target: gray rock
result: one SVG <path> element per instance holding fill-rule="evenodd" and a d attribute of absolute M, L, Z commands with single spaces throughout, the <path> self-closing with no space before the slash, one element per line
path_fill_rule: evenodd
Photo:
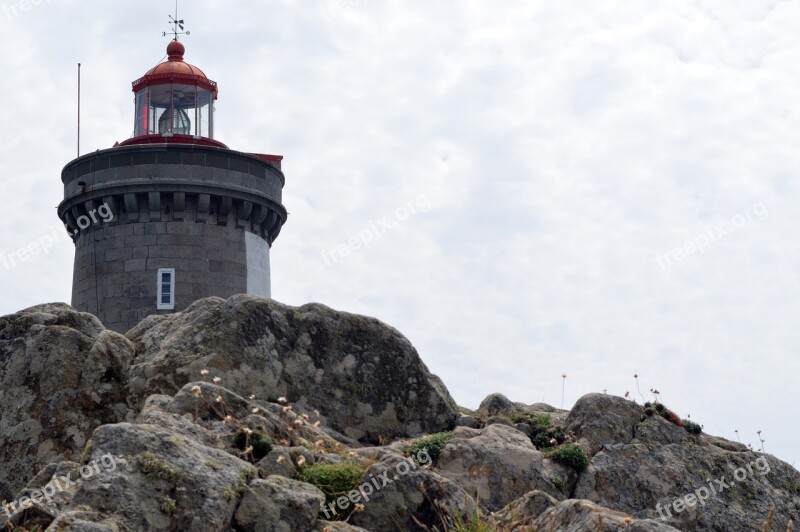
<path fill-rule="evenodd" d="M 259 471 L 260 476 L 265 477 L 272 475 L 279 475 L 288 478 L 294 478 L 297 472 L 297 468 L 289 452 L 284 447 L 274 447 L 271 452 L 259 461 L 256 465 Z"/>
<path fill-rule="evenodd" d="M 116 521 L 130 529 L 163 529 L 205 531 L 220 531 L 231 521 L 239 498 L 246 489 L 249 481 L 257 474 L 255 467 L 222 450 L 209 447 L 169 430 L 152 425 L 135 425 L 123 423 L 99 427 L 92 436 L 92 460 L 100 460 L 108 454 L 114 458 L 114 466 L 103 469 L 95 475 L 82 481 L 68 506 L 73 510 L 85 505 L 93 510 L 113 517 Z"/>
<path fill-rule="evenodd" d="M 46 532 L 119 532 L 122 530 L 114 520 L 97 513 L 78 510 L 65 512 L 59 515 L 46 530 Z"/>
<path fill-rule="evenodd" d="M 555 484 L 561 484 L 567 492 L 576 479 L 576 474 L 567 470 L 546 470 L 542 453 L 536 450 L 528 437 L 512 427 L 496 424 L 481 430 L 468 429 L 460 427 L 455 430 L 452 438 L 442 451 L 437 464 L 437 473 L 449 479 L 471 494 L 476 494 L 478 500 L 490 511 L 496 511 L 533 489 L 543 490 L 559 500 L 564 498 L 563 490 Z"/>
<path fill-rule="evenodd" d="M 562 410 L 560 410 L 552 406 L 545 403 L 535 403 L 527 407 L 532 411 L 547 413 L 556 413 L 565 412 Z"/>
<path fill-rule="evenodd" d="M 536 403 L 532 405 L 527 405 L 520 402 L 513 402 L 501 393 L 494 393 L 487 396 L 481 403 L 477 413 L 487 417 L 497 417 L 512 418 L 516 416 L 526 415 L 532 417 L 549 416 L 554 423 L 562 424 L 566 416 L 566 411 L 557 409 L 544 403 Z"/>
<path fill-rule="evenodd" d="M 283 305 L 270 299 L 241 295 L 229 299 L 211 298 L 200 300 L 183 312 L 165 316 L 158 320 L 146 320 L 126 334 L 138 349 L 130 371 L 129 392 L 136 399 L 155 393 L 173 394 L 188 382 L 196 380 L 203 368 L 222 378 L 222 386 L 244 395 L 254 394 L 260 398 L 284 396 L 300 407 L 318 408 L 322 414 L 322 423 L 350 438 L 376 443 L 382 439 L 416 435 L 450 429 L 458 416 L 457 407 L 439 378 L 429 372 L 410 343 L 399 332 L 375 319 L 336 311 L 319 304 L 310 304 L 297 308 Z"/>
<path fill-rule="evenodd" d="M 478 410 L 479 413 L 489 416 L 508 415 L 513 412 L 516 408 L 514 403 L 504 395 L 499 393 L 494 393 L 487 396 L 480 404 Z"/>
<path fill-rule="evenodd" d="M 0 463 L 0 478 L 7 487 L 1 495 L 6 500 L 19 490 L 45 465 L 69 459 L 77 460 L 92 432 L 98 426 L 123 420 L 129 412 L 124 386 L 125 374 L 134 353 L 134 346 L 124 336 L 104 330 L 97 318 L 87 313 L 80 313 L 65 304 L 49 304 L 32 307 L 12 315 L 0 317 L 0 445 L 5 457 Z"/>
<path fill-rule="evenodd" d="M 517 430 L 521 432 L 527 436 L 527 437 L 532 438 L 535 433 L 534 428 L 531 424 L 527 423 L 514 423 L 512 426 Z"/>
<path fill-rule="evenodd" d="M 206 446 L 223 449 L 229 445 L 229 432 L 212 430 L 194 422 L 194 413 L 187 414 L 173 408 L 174 398 L 163 395 L 153 395 L 146 400 L 142 411 L 136 419 L 137 424 L 155 425 L 169 430 L 184 437 L 194 439 Z"/>
<path fill-rule="evenodd" d="M 513 424 L 507 417 L 499 416 L 489 416 L 485 421 L 485 426 L 499 424 L 507 426 L 513 426 Z"/>
<path fill-rule="evenodd" d="M 675 531 L 760 530 L 772 505 L 776 507 L 775 529 L 785 530 L 791 518 L 800 523 L 800 473 L 778 459 L 753 453 L 740 444 L 704 434 L 694 435 L 657 415 L 645 417 L 641 406 L 617 397 L 597 394 L 583 396 L 569 413 L 541 404 L 525 405 L 496 394 L 484 400 L 482 416 L 461 416 L 438 378 L 430 375 L 411 346 L 398 332 L 372 319 L 336 312 L 316 304 L 294 308 L 258 298 L 238 296 L 226 301 L 214 298 L 200 301 L 186 312 L 144 321 L 127 338 L 105 331 L 96 319 L 60 304 L 44 305 L 0 318 L 0 442 L 6 461 L 0 465 L 0 496 L 33 498 L 33 507 L 0 527 L 46 528 L 53 531 L 192 530 L 202 531 L 258 530 L 369 531 L 453 528 L 454 521 L 496 510 L 496 515 L 483 517 L 497 529 Z M 290 479 L 302 465 L 351 461 L 368 468 L 361 480 L 362 505 L 346 524 L 318 520 L 320 490 Z M 546 414 L 552 427 L 565 425 L 593 455 L 589 468 L 579 475 L 535 450 L 529 436 L 540 430 Z M 450 428 L 458 422 L 436 465 L 421 469 L 403 456 L 411 435 Z M 259 463 L 233 445 L 245 427 L 266 435 L 276 445 Z M 38 494 L 64 475 L 74 479 L 107 457 L 115 466 L 99 470 L 43 500 Z M 701 490 L 724 475 L 729 487 L 696 504 Z M 219 375 L 222 383 L 203 382 Z M 481 419 L 495 417 L 485 429 Z M 675 500 L 687 501 L 679 512 Z M 744 478 L 733 480 L 736 468 Z"/>
<path fill-rule="evenodd" d="M 216 384 L 200 381 L 187 383 L 171 400 L 164 401 L 162 396 L 153 396 L 146 401 L 140 420 L 161 425 L 189 437 L 193 437 L 212 447 L 223 448 L 230 445 L 230 438 L 239 428 L 246 427 L 265 432 L 272 442 L 288 448 L 294 460 L 298 452 L 304 454 L 309 463 L 313 463 L 314 455 L 303 446 L 322 441 L 325 445 L 320 449 L 335 448 L 339 445 L 322 427 L 296 413 L 287 406 L 246 399 Z M 219 422 L 226 426 L 220 431 Z M 204 428 L 203 423 L 211 428 Z"/>
<path fill-rule="evenodd" d="M 620 512 L 616 512 L 584 500 L 571 499 L 561 502 L 545 511 L 542 515 L 533 522 L 533 530 L 557 530 L 561 532 L 605 531 L 614 532 L 622 530 L 626 532 L 675 532 L 680 530 L 668 525 L 654 520 L 639 520 Z"/>
<path fill-rule="evenodd" d="M 5 516 L 0 521 L 4 521 L 3 528 L 7 530 L 17 530 L 21 529 L 26 530 L 44 530 L 55 519 L 56 515 L 47 507 L 43 504 L 36 502 L 31 502 L 9 519 Z"/>
<path fill-rule="evenodd" d="M 607 446 L 593 457 L 593 464 L 581 477 L 575 489 L 575 497 L 590 500 L 603 506 L 641 518 L 661 519 L 678 529 L 703 531 L 722 530 L 760 530 L 767 518 L 771 505 L 777 508 L 775 520 L 776 529 L 785 530 L 790 519 L 800 523 L 800 472 L 772 457 L 749 452 L 733 452 L 702 441 L 664 444 L 644 443 L 635 438 L 630 443 Z M 665 510 L 677 500 L 686 501 L 686 495 L 692 495 L 691 506 L 682 502 L 681 512 Z M 747 472 L 741 481 L 734 481 L 734 470 L 740 467 L 746 468 L 749 463 L 754 474 Z M 722 479 L 729 488 L 713 494 L 708 486 L 720 486 L 714 479 Z M 697 497 L 707 495 L 701 505 Z"/>
<path fill-rule="evenodd" d="M 492 525 L 501 530 L 512 532 L 527 532 L 533 529 L 533 523 L 545 510 L 558 504 L 559 501 L 546 493 L 536 490 L 534 490 L 511 502 L 502 509 L 493 515 L 492 521 Z"/>
<path fill-rule="evenodd" d="M 346 462 L 345 458 L 339 454 L 333 453 L 323 453 L 315 456 L 315 463 L 322 464 L 341 464 Z"/>
<path fill-rule="evenodd" d="M 585 446 L 591 456 L 605 445 L 630 442 L 634 436 L 634 430 L 642 420 L 644 408 L 624 398 L 608 395 L 595 393 L 582 396 L 574 405 L 567 418 L 565 430 L 574 433 Z"/>
<path fill-rule="evenodd" d="M 321 504 L 325 499 L 324 494 L 314 486 L 280 476 L 274 475 L 263 480 L 259 478 L 251 482 L 243 496 L 235 515 L 235 521 L 242 532 L 292 532 L 312 529 L 316 523 Z"/>
<path fill-rule="evenodd" d="M 480 420 L 474 416 L 462 414 L 456 421 L 456 426 L 465 426 L 471 428 L 479 428 L 481 424 Z"/>
<path fill-rule="evenodd" d="M 355 526 L 345 522 L 340 522 L 318 521 L 317 528 L 315 528 L 313 532 L 371 532 L 363 528 Z"/>
<path fill-rule="evenodd" d="M 371 464 L 371 463 L 385 460 L 389 457 L 396 459 L 404 459 L 403 451 L 407 445 L 402 442 L 396 442 L 386 446 L 365 447 L 349 450 L 348 456 L 359 462 Z"/>
<path fill-rule="evenodd" d="M 21 497 L 32 497 L 41 501 L 36 505 L 43 516 L 46 514 L 52 517 L 57 515 L 64 511 L 69 502 L 77 491 L 77 485 L 70 482 L 80 478 L 80 464 L 74 462 L 66 461 L 55 464 L 50 464 L 37 474 L 28 485 L 17 494 L 15 500 L 19 501 Z M 36 523 L 27 520 L 21 521 L 17 519 L 17 524 L 31 525 Z M 45 492 L 48 496 L 44 497 Z"/>
<path fill-rule="evenodd" d="M 316 460 L 314 454 L 308 449 L 304 447 L 300 446 L 287 447 L 286 450 L 288 452 L 295 464 L 302 465 L 302 464 L 309 465 L 314 464 Z"/>
<path fill-rule="evenodd" d="M 449 480 L 429 470 L 415 466 L 408 460 L 387 454 L 384 460 L 374 464 L 366 470 L 358 486 L 380 486 L 360 500 L 365 509 L 350 516 L 349 523 L 375 531 L 404 530 L 420 530 L 418 522 L 432 530 L 434 526 L 442 530 L 442 518 L 471 517 L 476 513 L 478 507 L 473 499 L 465 491 Z M 437 500 L 438 508 L 433 504 Z"/>

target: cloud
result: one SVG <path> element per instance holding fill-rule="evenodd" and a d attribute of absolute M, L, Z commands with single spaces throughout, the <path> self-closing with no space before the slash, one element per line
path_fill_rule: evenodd
<path fill-rule="evenodd" d="M 314 301 L 379 317 L 404 332 L 461 403 L 473 407 L 489 392 L 500 391 L 519 401 L 560 403 L 561 372 L 567 372 L 567 404 L 589 391 L 634 392 L 633 373 L 638 372 L 644 388 L 657 387 L 670 406 L 724 437 L 765 431 L 768 452 L 800 463 L 799 431 L 785 422 L 786 405 L 798 403 L 798 316 L 800 256 L 796 244 L 800 107 L 797 102 L 800 8 L 796 3 L 769 1 L 507 2 L 500 7 L 475 1 L 413 4 L 394 1 L 195 2 L 182 13 L 191 31 L 185 57 L 221 84 L 217 113 L 218 137 L 235 149 L 284 154 L 287 179 L 284 201 L 292 215 L 272 250 L 273 294 L 291 305 Z M 20 248 L 58 223 L 54 208 L 61 199 L 60 168 L 74 156 L 76 62 L 84 63 L 83 152 L 108 146 L 132 133 L 132 81 L 162 58 L 168 8 L 153 0 L 128 5 L 53 0 L 0 23 L 3 71 L 15 73 L 5 84 L 0 168 L 7 200 L 0 251 Z M 1 277 L 3 313 L 70 296 L 71 250 L 68 244 Z M 432 208 L 329 266 L 320 254 L 424 192 Z M 655 257 L 684 244 L 708 226 L 727 220 L 759 201 L 768 208 L 769 219 L 748 225 L 664 270 Z"/>

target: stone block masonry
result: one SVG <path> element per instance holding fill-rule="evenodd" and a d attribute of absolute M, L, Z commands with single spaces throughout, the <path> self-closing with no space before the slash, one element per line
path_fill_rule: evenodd
<path fill-rule="evenodd" d="M 114 221 L 76 233 L 72 301 L 74 308 L 97 315 L 107 328 L 124 333 L 149 315 L 183 310 L 198 299 L 210 296 L 228 297 L 240 293 L 270 296 L 269 250 L 287 217 L 281 198 L 284 177 L 277 165 L 240 152 L 214 147 L 186 145 L 145 145 L 116 148 L 83 156 L 68 164 L 62 173 L 66 198 L 59 207 L 59 216 L 69 229 L 84 214 L 104 202 L 114 213 Z M 158 310 L 159 269 L 174 269 L 174 309 Z"/>

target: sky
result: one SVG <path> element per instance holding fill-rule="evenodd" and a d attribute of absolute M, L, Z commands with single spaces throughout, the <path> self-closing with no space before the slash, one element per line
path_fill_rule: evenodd
<path fill-rule="evenodd" d="M 762 447 L 756 432 L 761 430 L 765 451 L 800 465 L 800 326 L 800 191 L 796 172 L 800 166 L 800 2 L 796 0 L 480 1 L 322 0 L 195 0 L 180 9 L 188 30 L 185 58 L 219 83 L 215 137 L 238 151 L 282 154 L 286 183 L 283 199 L 290 216 L 271 252 L 273 298 L 293 306 L 313 302 L 381 319 L 404 333 L 461 405 L 475 409 L 487 394 L 500 391 L 514 401 L 569 407 L 584 393 L 601 392 L 650 400 L 653 387 L 667 407 L 703 425 L 707 432 Z M 130 83 L 164 58 L 171 0 L 0 0 L 1 85 L 0 188 L 5 199 L 0 234 L 0 259 L 50 234 L 61 236 L 53 246 L 10 266 L 0 261 L 0 315 L 38 304 L 70 300 L 73 250 L 55 213 L 62 196 L 60 169 L 76 156 L 77 62 L 82 63 L 81 153 L 106 148 L 133 135 L 133 96 Z"/>

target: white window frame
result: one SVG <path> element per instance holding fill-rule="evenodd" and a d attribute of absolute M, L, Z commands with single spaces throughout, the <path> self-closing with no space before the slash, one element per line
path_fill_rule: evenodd
<path fill-rule="evenodd" d="M 159 268 L 157 276 L 157 310 L 174 310 L 175 304 L 176 278 L 174 268 Z M 169 303 L 162 303 L 162 278 L 163 274 L 170 274 L 170 282 L 171 290 L 169 296 Z"/>

